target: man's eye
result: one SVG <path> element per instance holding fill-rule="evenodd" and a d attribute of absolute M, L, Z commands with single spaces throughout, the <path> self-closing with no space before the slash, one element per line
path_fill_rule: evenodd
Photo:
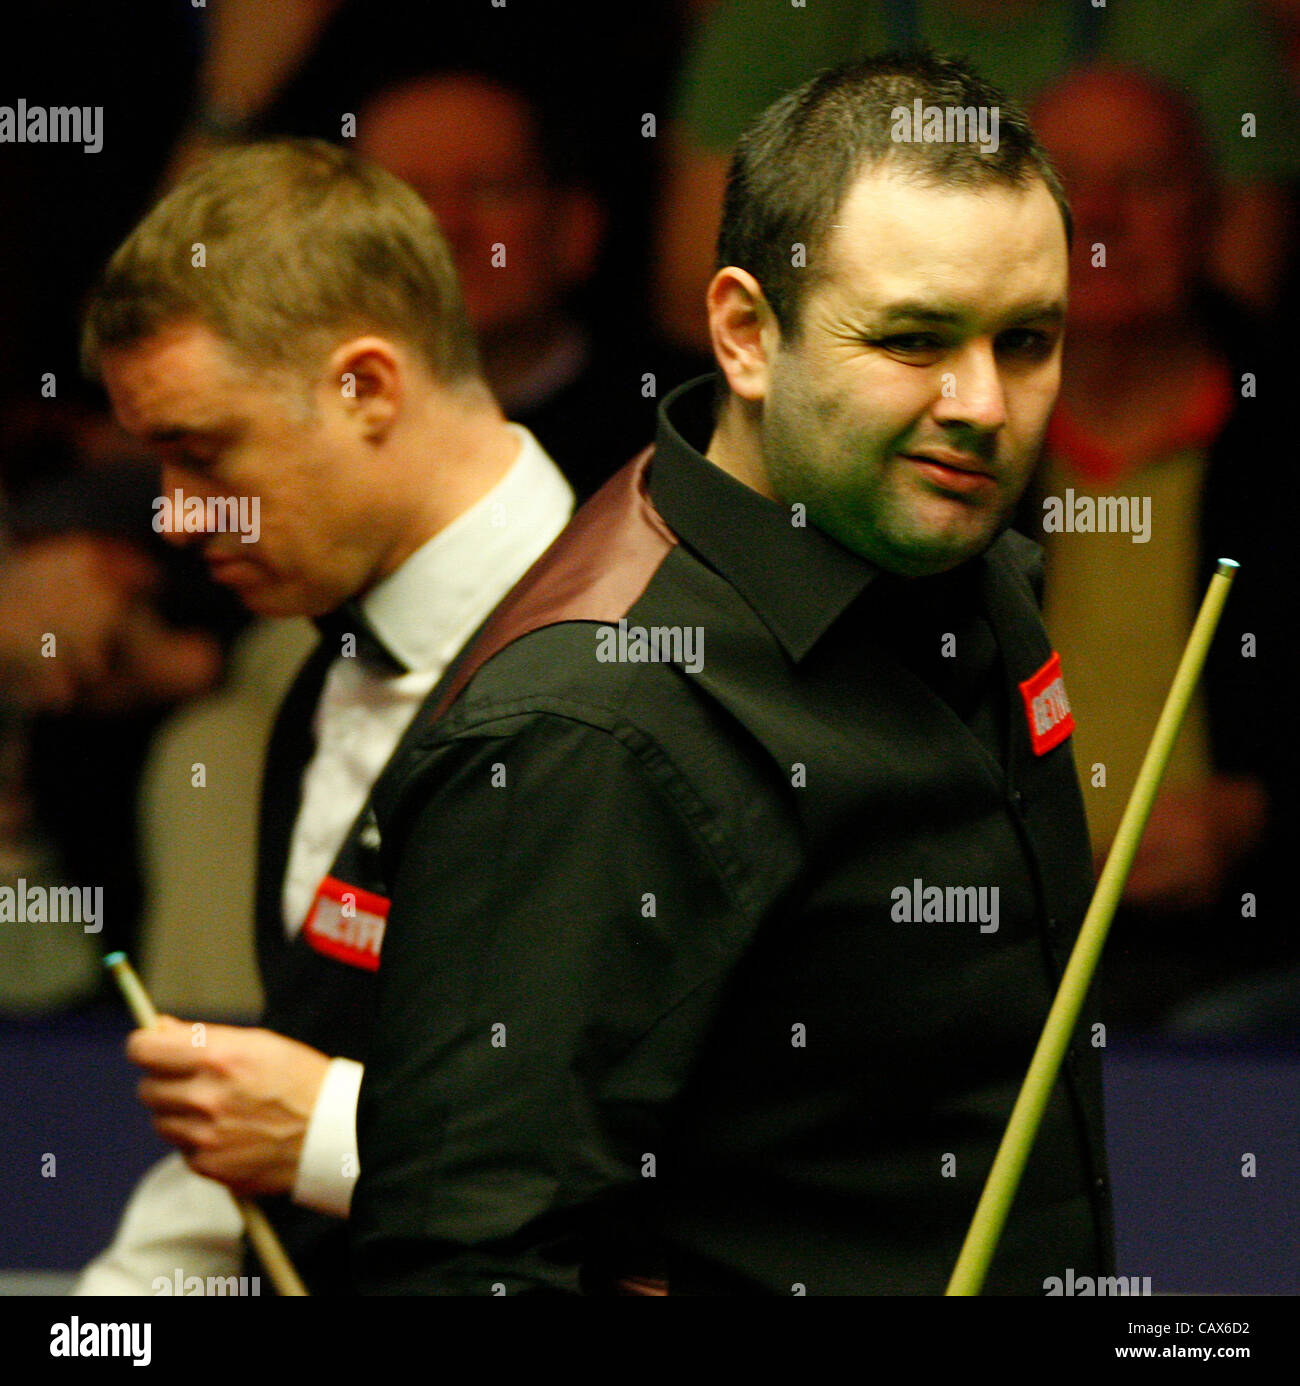
<path fill-rule="evenodd" d="M 873 344 L 887 350 L 902 354 L 933 354 L 943 350 L 943 343 L 934 336 L 926 334 L 900 334 L 876 340 Z"/>

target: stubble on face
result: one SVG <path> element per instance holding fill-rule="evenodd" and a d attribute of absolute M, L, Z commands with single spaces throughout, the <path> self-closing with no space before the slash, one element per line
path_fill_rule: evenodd
<path fill-rule="evenodd" d="M 1005 528 L 1036 462 L 1057 390 L 1067 267 L 1065 239 L 1059 211 L 1045 185 L 954 190 L 928 188 L 886 169 L 865 174 L 847 194 L 825 246 L 823 272 L 804 298 L 798 337 L 782 340 L 773 356 L 762 410 L 760 446 L 771 490 L 784 505 L 804 504 L 809 521 L 851 550 L 891 571 L 909 576 L 943 572 L 979 554 Z M 918 452 L 958 464 L 956 473 L 917 460 Z"/>

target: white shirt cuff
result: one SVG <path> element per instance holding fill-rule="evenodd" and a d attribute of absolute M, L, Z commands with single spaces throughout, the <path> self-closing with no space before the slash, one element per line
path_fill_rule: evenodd
<path fill-rule="evenodd" d="M 363 1065 L 344 1058 L 333 1058 L 314 1106 L 305 1137 L 292 1196 L 294 1203 L 340 1218 L 347 1218 L 359 1167 L 355 1127 Z"/>

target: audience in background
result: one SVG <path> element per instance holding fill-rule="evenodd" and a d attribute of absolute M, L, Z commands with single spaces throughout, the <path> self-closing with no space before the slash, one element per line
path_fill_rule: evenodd
<path fill-rule="evenodd" d="M 657 325 L 675 344 L 707 350 L 702 301 L 711 270 L 729 149 L 747 121 L 779 93 L 847 56 L 922 43 L 940 52 L 964 53 L 988 79 L 1024 103 L 1076 65 L 1097 57 L 1137 62 L 1185 90 L 1196 104 L 1226 179 L 1208 263 L 1213 280 L 1241 302 L 1267 311 L 1274 307 L 1290 251 L 1291 204 L 1285 186 L 1300 173 L 1300 122 L 1284 76 L 1277 37 L 1251 0 L 1186 0 L 1173 10 L 1162 0 L 1130 0 L 1100 7 L 1087 0 L 824 0 L 815 6 L 793 7 L 785 0 L 724 0 L 706 14 L 692 40 L 679 80 L 660 215 L 654 303 Z"/>
<path fill-rule="evenodd" d="M 4 809 L 0 832 L 0 884 L 102 886 L 105 914 L 95 937 L 50 923 L 42 932 L 0 927 L 0 1013 L 23 1013 L 81 1002 L 100 989 L 99 955 L 111 948 L 134 948 L 142 903 L 135 807 L 141 764 L 150 740 L 169 708 L 213 685 L 221 673 L 224 645 L 246 619 L 227 595 L 215 588 L 191 556 L 174 553 L 153 533 L 151 500 L 159 486 L 153 469 L 117 464 L 78 468 L 74 463 L 46 486 L 29 479 L 21 503 L 10 509 L 0 580 L 0 704 Z"/>
<path fill-rule="evenodd" d="M 1230 978 L 1297 956 L 1280 856 L 1294 840 L 1296 758 L 1286 733 L 1286 701 L 1297 675 L 1293 632 L 1296 583 L 1287 552 L 1299 495 L 1293 467 L 1285 461 L 1291 374 L 1251 319 L 1217 301 L 1207 287 L 1215 206 L 1220 193 L 1210 148 L 1193 111 L 1174 89 L 1136 69 L 1111 65 L 1080 71 L 1043 95 L 1034 124 L 1060 172 L 1076 221 L 1062 390 L 1023 525 L 1046 549 L 1045 621 L 1062 658 L 1075 719 L 1074 752 L 1099 864 L 1109 849 L 1214 564 L 1223 555 L 1241 563 L 1208 664 L 1132 870 L 1103 967 L 1110 1016 L 1126 1024 L 1152 1024 L 1178 1002 Z M 1108 532 L 1095 532 L 1102 498 L 1124 498 Z M 1250 1029 L 1245 1010 L 1220 1016 L 1221 1029 Z"/>
<path fill-rule="evenodd" d="M 581 498 L 647 444 L 653 434 L 656 399 L 642 384 L 642 372 L 652 370 L 651 359 L 632 342 L 597 341 L 575 312 L 573 298 L 594 273 L 605 223 L 604 209 L 580 168 L 581 131 L 553 121 L 520 90 L 481 74 L 452 72 L 431 75 L 383 90 L 362 111 L 358 125 L 358 151 L 411 184 L 431 207 L 453 252 L 470 320 L 479 340 L 486 379 L 509 417 L 529 428 L 559 463 Z"/>

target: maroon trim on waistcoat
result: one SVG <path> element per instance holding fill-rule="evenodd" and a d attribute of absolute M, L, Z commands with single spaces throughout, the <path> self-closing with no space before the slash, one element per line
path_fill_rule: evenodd
<path fill-rule="evenodd" d="M 646 472 L 654 449 L 649 447 L 618 472 L 579 510 L 570 524 L 500 603 L 467 654 L 432 713 L 432 721 L 442 717 L 476 673 L 496 654 L 518 638 L 545 626 L 571 620 L 613 623 L 626 616 L 678 539 L 656 510 L 646 490 Z"/>

